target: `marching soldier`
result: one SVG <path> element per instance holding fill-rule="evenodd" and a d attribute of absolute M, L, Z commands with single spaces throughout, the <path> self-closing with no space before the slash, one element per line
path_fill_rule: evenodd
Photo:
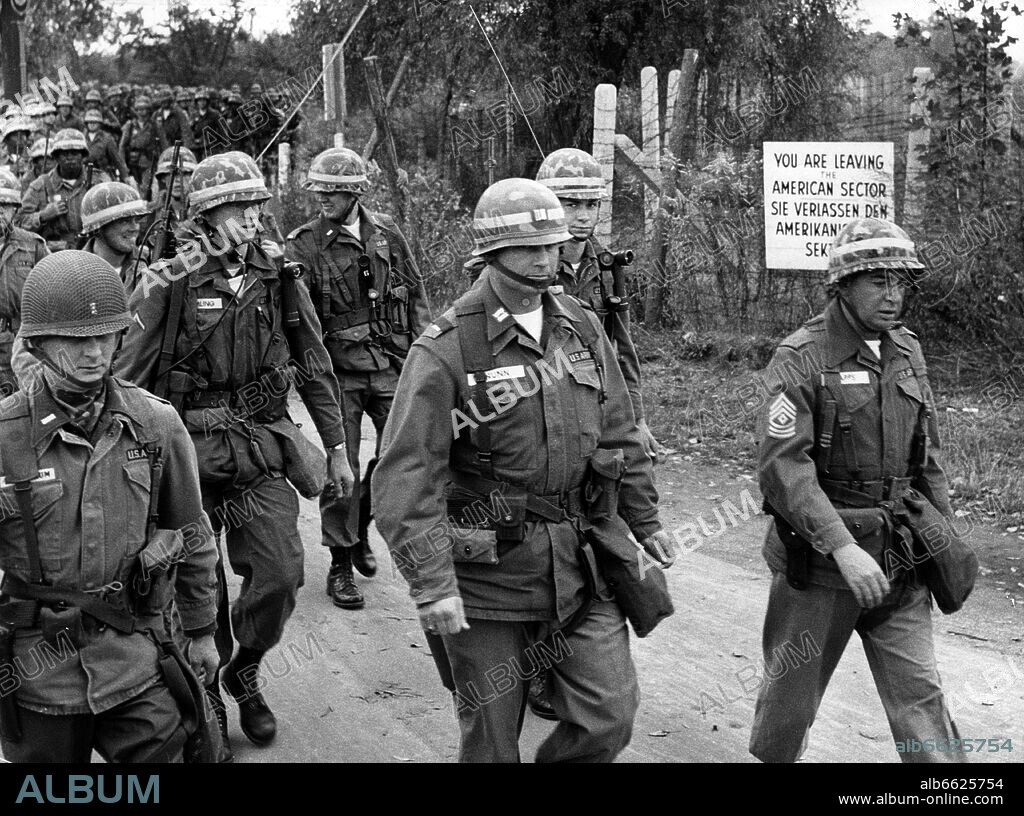
<path fill-rule="evenodd" d="M 193 173 L 197 165 L 196 158 L 192 151 L 182 147 L 179 153 L 179 164 L 172 188 L 168 190 L 168 184 L 172 171 L 174 148 L 167 149 L 161 154 L 157 165 L 156 174 L 159 190 L 156 199 L 150 204 L 150 217 L 144 225 L 147 232 L 153 223 L 163 218 L 168 206 L 169 197 L 170 236 L 162 236 L 164 246 L 153 248 L 165 259 L 173 257 L 176 250 L 175 241 L 171 239 L 179 224 L 187 219 L 187 199 Z M 157 227 L 163 227 L 158 222 Z"/>
<path fill-rule="evenodd" d="M 70 249 L 40 260 L 24 284 L 22 334 L 42 368 L 41 387 L 16 394 L 0 403 L 0 459 L 4 480 L 0 490 L 6 510 L 0 523 L 0 566 L 4 574 L 0 604 L 0 661 L 9 672 L 13 665 L 34 665 L 39 653 L 59 655 L 39 672 L 19 673 L 19 685 L 0 699 L 0 740 L 5 758 L 15 762 L 88 762 L 94 748 L 108 762 L 180 762 L 188 733 L 202 707 L 201 687 L 191 671 L 215 673 L 216 546 L 200 496 L 194 449 L 178 416 L 167 403 L 109 374 L 121 334 L 131 321 L 123 288 L 115 270 L 94 255 Z M 162 615 L 174 595 L 188 644 L 191 668 L 169 637 Z"/>
<path fill-rule="evenodd" d="M 224 119 L 220 112 L 210 105 L 211 91 L 204 87 L 198 89 L 195 94 L 196 114 L 192 120 L 191 127 L 196 143 L 196 156 L 200 160 L 219 152 L 223 152 L 227 141 L 227 137 L 224 127 Z"/>
<path fill-rule="evenodd" d="M 83 133 L 73 130 L 61 130 L 56 133 L 50 144 L 50 155 L 56 163 L 56 167 L 31 183 L 24 195 L 21 211 L 18 216 L 18 224 L 29 231 L 38 232 L 47 242 L 52 251 L 73 247 L 81 230 L 81 204 L 89 180 L 84 163 L 90 152 Z M 93 184 L 110 180 L 102 171 L 95 171 L 91 180 Z"/>
<path fill-rule="evenodd" d="M 175 103 L 175 97 L 171 90 L 167 89 L 157 94 L 156 101 L 158 106 L 153 118 L 157 140 L 161 151 L 173 146 L 176 141 L 181 141 L 184 146 L 191 149 L 193 145 L 193 137 L 188 117 L 184 110 Z"/>
<path fill-rule="evenodd" d="M 71 97 L 67 94 L 61 94 L 58 98 L 56 105 L 57 115 L 54 124 L 55 129 L 63 129 L 70 128 L 82 131 L 84 130 L 84 121 L 74 113 L 74 103 Z"/>
<path fill-rule="evenodd" d="M 38 139 L 32 145 L 28 152 L 28 157 L 31 165 L 21 178 L 21 183 L 22 195 L 27 190 L 29 186 L 34 180 L 48 171 L 46 159 L 47 149 L 46 139 Z"/>
<path fill-rule="evenodd" d="M 904 530 L 890 513 L 913 488 L 944 516 L 951 517 L 946 478 L 937 457 L 939 446 L 933 399 L 917 337 L 899 322 L 905 292 L 924 270 L 908 235 L 893 222 L 864 217 L 844 226 L 831 247 L 828 274 L 829 301 L 825 311 L 781 342 L 764 375 L 767 395 L 760 449 L 759 481 L 767 509 L 774 517 L 762 549 L 773 575 L 762 639 L 766 666 L 773 666 L 787 644 L 815 643 L 801 664 L 774 676 L 768 671 L 759 692 L 750 744 L 751 754 L 766 762 L 795 762 L 803 752 L 822 697 L 852 633 L 859 633 L 895 741 L 959 738 L 945 703 L 935 662 L 929 593 L 916 568 L 889 570 L 891 554 L 902 546 Z M 963 753 L 902 753 L 903 761 L 963 760 Z"/>
<path fill-rule="evenodd" d="M 475 254 L 488 261 L 479 282 L 415 341 L 397 389 L 372 487 L 379 527 L 408 583 L 425 632 L 442 637 L 456 693 L 463 761 L 504 762 L 519 760 L 518 736 L 526 700 L 525 677 L 507 677 L 499 693 L 489 694 L 489 680 L 496 666 L 536 669 L 537 643 L 554 644 L 558 661 L 551 666 L 551 700 L 560 723 L 538 750 L 537 761 L 611 761 L 629 742 L 639 696 L 625 619 L 594 562 L 590 542 L 579 533 L 593 524 L 626 542 L 630 530 L 648 553 L 666 566 L 674 562 L 673 545 L 659 523 L 650 457 L 644 454 L 616 354 L 594 314 L 578 300 L 553 291 L 559 244 L 570 239 L 563 210 L 551 190 L 530 179 L 505 179 L 486 189 L 474 214 Z M 610 505 L 601 520 L 587 500 L 603 494 Z M 600 469 L 603 481 L 583 482 Z M 615 500 L 613 484 L 621 484 L 620 498 Z"/>
<path fill-rule="evenodd" d="M 0 141 L 4 149 L 4 164 L 15 176 L 20 178 L 26 174 L 28 169 L 25 157 L 29 144 L 29 140 L 33 127 L 31 122 L 27 117 L 15 116 L 6 121 L 0 133 Z"/>
<path fill-rule="evenodd" d="M 130 173 L 138 184 L 140 192 L 145 200 L 149 200 L 152 194 L 153 167 L 156 163 L 159 150 L 159 144 L 156 132 L 156 126 L 151 115 L 151 103 L 149 97 L 141 95 L 135 99 L 134 117 L 123 125 L 120 149 Z"/>
<path fill-rule="evenodd" d="M 240 93 L 233 90 L 228 94 L 226 101 L 226 110 L 224 114 L 224 125 L 227 136 L 227 143 L 221 150 L 231 150 L 244 152 L 250 154 L 254 153 L 252 129 L 241 108 L 243 101 Z"/>
<path fill-rule="evenodd" d="M 393 399 L 396 384 L 411 342 L 419 336 L 430 318 L 423 282 L 406 240 L 390 217 L 367 209 L 358 202 L 369 186 L 362 158 L 348 148 L 331 148 L 319 154 L 311 164 L 303 188 L 314 193 L 322 214 L 288 235 L 288 256 L 307 266 L 306 282 L 319 317 L 340 389 L 350 467 L 358 480 L 360 472 L 359 452 L 363 414 L 369 414 L 377 433 L 377 450 Z M 376 572 L 376 562 L 368 542 L 371 461 L 360 491 L 360 500 L 345 505 L 324 500 L 321 504 L 322 539 L 333 555 L 326 590 L 338 607 L 355 609 L 364 606 L 364 598 L 353 580 L 352 567 L 368 578 Z"/>
<path fill-rule="evenodd" d="M 110 133 L 103 129 L 103 115 L 98 109 L 89 109 L 84 115 L 86 128 L 85 137 L 89 152 L 88 159 L 96 168 L 111 177 L 126 184 L 132 177 L 121 153 L 118 143 Z"/>
<path fill-rule="evenodd" d="M 325 487 L 315 461 L 320 456 L 287 416 L 287 397 L 292 375 L 328 452 L 329 489 L 340 498 L 352 492 L 352 476 L 346 459 L 344 431 L 330 362 L 307 289 L 294 279 L 292 268 L 255 241 L 261 208 L 269 198 L 261 173 L 250 157 L 234 152 L 208 158 L 195 167 L 189 201 L 190 220 L 180 225 L 179 236 L 184 242 L 173 261 L 155 264 L 130 298 L 134 318 L 116 369 L 128 380 L 166 392 L 183 417 L 197 451 L 204 504 L 216 527 L 225 529 L 229 563 L 244 582 L 229 616 L 239 651 L 224 669 L 223 686 L 238 702 L 243 733 L 258 746 L 269 743 L 276 735 L 276 719 L 261 692 L 259 669 L 264 654 L 279 641 L 303 581 L 303 546 L 297 529 L 298 501 L 293 485 L 312 498 Z M 229 512 L 238 504 L 260 508 L 256 514 Z"/>
<path fill-rule="evenodd" d="M 142 250 L 137 245 L 140 229 L 140 221 L 149 214 L 148 206 L 131 186 L 118 182 L 107 182 L 95 186 L 85 194 L 82 204 L 82 236 L 87 240 L 81 249 L 98 256 L 118 270 L 128 296 L 132 293 L 139 280 L 146 276 L 148 269 L 140 257 Z"/>
<path fill-rule="evenodd" d="M 0 238 L 2 245 L 0 252 L 0 396 L 6 397 L 18 389 L 11 363 L 12 345 L 20 324 L 22 290 L 29 273 L 39 260 L 49 254 L 44 239 L 38 235 L 17 227 L 13 223 L 21 203 L 20 183 L 7 169 L 0 169 Z"/>

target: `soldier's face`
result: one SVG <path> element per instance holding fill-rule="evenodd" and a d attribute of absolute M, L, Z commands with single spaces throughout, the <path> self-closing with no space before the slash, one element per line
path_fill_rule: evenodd
<path fill-rule="evenodd" d="M 534 293 L 538 290 L 544 290 L 555 281 L 559 256 L 559 243 L 545 246 L 522 246 L 505 248 L 497 251 L 495 256 L 498 261 L 512 271 L 536 281 L 536 286 L 531 287 L 503 276 L 503 281 L 511 288 L 520 289 L 525 293 Z"/>
<path fill-rule="evenodd" d="M 77 338 L 73 337 L 42 337 L 33 342 L 57 365 L 64 376 L 70 376 L 87 386 L 98 385 L 110 369 L 114 353 L 117 347 L 118 333 L 112 333 L 101 336 Z M 70 390 L 77 390 L 73 383 L 65 383 Z"/>
<path fill-rule="evenodd" d="M 76 150 L 62 150 L 55 153 L 59 173 L 61 177 L 66 179 L 77 178 L 81 173 L 84 160 L 82 153 Z"/>
<path fill-rule="evenodd" d="M 18 205 L 11 203 L 0 203 L 0 228 L 6 231 L 6 230 L 11 224 L 18 210 Z"/>
<path fill-rule="evenodd" d="M 352 193 L 344 192 L 318 192 L 313 194 L 325 218 L 334 221 L 341 221 L 347 210 L 351 216 L 354 209 L 348 210 L 355 197 Z"/>
<path fill-rule="evenodd" d="M 600 205 L 600 200 L 584 200 L 559 198 L 565 213 L 568 230 L 575 240 L 584 241 L 591 237 L 596 226 Z"/>
<path fill-rule="evenodd" d="M 261 225 L 260 216 L 263 205 L 251 202 L 230 202 L 214 208 L 207 213 L 206 218 L 208 224 L 215 231 L 231 246 L 239 246 L 252 241 Z"/>
<path fill-rule="evenodd" d="M 841 291 L 841 295 L 847 305 L 854 313 L 860 322 L 871 331 L 879 332 L 891 329 L 898 320 L 901 313 L 907 284 L 901 276 L 890 271 L 876 270 L 856 275 Z"/>
<path fill-rule="evenodd" d="M 134 252 L 140 229 L 139 220 L 133 217 L 119 220 L 107 225 L 101 229 L 101 235 L 104 241 L 116 252 L 127 255 Z"/>

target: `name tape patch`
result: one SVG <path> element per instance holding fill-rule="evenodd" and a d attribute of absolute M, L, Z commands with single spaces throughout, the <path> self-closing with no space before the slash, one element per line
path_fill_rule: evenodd
<path fill-rule="evenodd" d="M 788 439 L 796 436 L 796 418 L 797 412 L 795 406 L 784 393 L 780 393 L 773 401 L 769 407 L 767 436 L 778 439 Z"/>
<path fill-rule="evenodd" d="M 870 374 L 866 371 L 850 371 L 841 373 L 841 385 L 865 385 L 870 384 Z"/>
<path fill-rule="evenodd" d="M 218 297 L 219 298 L 201 298 L 197 299 L 197 309 L 202 310 L 215 310 L 222 309 L 222 299 Z"/>
<path fill-rule="evenodd" d="M 36 478 L 31 481 L 35 482 L 41 482 L 56 481 L 55 469 L 49 468 L 45 469 L 40 469 L 39 474 Z M 9 482 L 6 477 L 0 477 L 0 488 L 11 486 L 14 484 Z"/>
<path fill-rule="evenodd" d="M 521 365 L 510 366 L 493 369 L 485 372 L 486 382 L 509 379 L 516 379 L 525 377 L 525 367 Z M 476 384 L 473 374 L 467 374 L 468 385 L 472 386 Z"/>

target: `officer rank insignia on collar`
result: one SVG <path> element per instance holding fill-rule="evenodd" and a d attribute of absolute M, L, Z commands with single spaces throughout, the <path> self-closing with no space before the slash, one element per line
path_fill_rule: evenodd
<path fill-rule="evenodd" d="M 772 402 L 768 410 L 768 428 L 767 435 L 772 438 L 781 439 L 788 439 L 796 436 L 796 407 L 784 393 L 780 393 Z"/>
<path fill-rule="evenodd" d="M 494 319 L 500 322 L 504 321 L 510 315 L 504 307 L 499 307 L 492 315 Z"/>

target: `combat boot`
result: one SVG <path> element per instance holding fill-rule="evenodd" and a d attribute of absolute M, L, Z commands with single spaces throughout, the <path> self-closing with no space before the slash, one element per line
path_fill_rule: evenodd
<path fill-rule="evenodd" d="M 352 558 L 352 548 L 341 548 L 337 554 L 338 562 L 331 565 L 327 578 L 327 592 L 336 606 L 347 609 L 358 609 L 364 607 L 365 599 L 354 582 Z"/>
<path fill-rule="evenodd" d="M 528 690 L 528 703 L 531 711 L 537 716 L 546 720 L 557 721 L 558 717 L 550 701 L 547 688 L 548 670 L 543 670 L 531 678 Z"/>
<path fill-rule="evenodd" d="M 222 679 L 222 685 L 238 704 L 241 728 L 246 737 L 256 745 L 262 746 L 270 743 L 276 735 L 276 718 L 260 692 L 256 672 L 248 669 L 245 683 L 235 672 L 233 662 L 225 667 Z"/>
<path fill-rule="evenodd" d="M 368 541 L 368 529 L 373 516 L 372 512 L 370 480 L 377 461 L 375 457 L 369 464 L 361 485 L 357 539 L 357 544 L 352 550 L 351 557 L 354 568 L 363 576 L 369 578 L 375 576 L 377 569 L 377 563 Z"/>
<path fill-rule="evenodd" d="M 368 578 L 373 577 L 377 571 L 377 565 L 374 553 L 372 551 L 366 538 L 360 538 L 356 545 L 351 550 L 351 559 L 353 567 L 362 575 Z"/>

